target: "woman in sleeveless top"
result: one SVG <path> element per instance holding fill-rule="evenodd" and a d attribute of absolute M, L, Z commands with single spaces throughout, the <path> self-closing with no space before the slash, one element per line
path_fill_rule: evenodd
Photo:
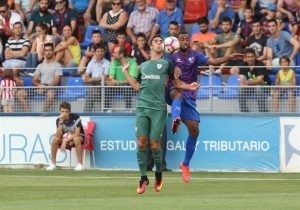
<path fill-rule="evenodd" d="M 111 53 L 112 46 L 117 42 L 116 37 L 117 33 L 126 31 L 126 24 L 128 20 L 128 16 L 126 12 L 122 9 L 122 0 L 111 0 L 112 10 L 109 11 L 104 14 L 99 24 L 99 25 L 105 29 L 103 35 L 103 40 L 107 42 L 110 51 Z"/>
<path fill-rule="evenodd" d="M 290 63 L 290 59 L 286 56 L 282 56 L 279 61 L 280 62 L 281 68 L 277 74 L 276 77 L 275 86 L 282 86 L 277 88 L 276 88 L 273 94 L 273 108 L 274 112 L 278 112 L 278 104 L 279 96 L 282 95 L 287 94 L 289 102 L 289 111 L 291 112 L 295 111 L 294 110 L 295 101 L 294 88 L 291 88 L 291 86 L 296 86 L 296 79 L 295 72 L 291 69 L 289 67 Z"/>
<path fill-rule="evenodd" d="M 66 67 L 77 67 L 80 61 L 81 55 L 81 49 L 78 40 L 73 36 L 72 35 L 72 30 L 71 26 L 67 25 L 63 27 L 63 33 L 64 37 L 62 42 L 55 48 L 56 56 L 56 61 L 61 63 Z"/>
<path fill-rule="evenodd" d="M 44 44 L 47 43 L 52 43 L 54 44 L 53 38 L 48 34 L 48 29 L 47 25 L 43 23 L 39 23 L 38 25 L 37 23 L 36 30 L 37 36 L 33 41 L 31 50 L 31 54 L 36 54 L 37 56 L 37 60 L 39 63 L 42 62 L 44 54 Z"/>

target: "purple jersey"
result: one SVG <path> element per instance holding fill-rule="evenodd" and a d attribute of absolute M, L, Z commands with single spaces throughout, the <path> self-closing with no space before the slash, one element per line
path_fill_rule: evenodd
<path fill-rule="evenodd" d="M 180 68 L 182 73 L 181 74 L 179 78 L 182 81 L 188 84 L 190 84 L 193 82 L 197 82 L 198 72 L 198 67 L 202 64 L 206 64 L 209 58 L 199 51 L 191 50 L 193 49 L 189 49 L 185 52 L 179 51 L 178 53 L 173 55 L 168 54 L 167 53 L 166 58 L 171 59 L 175 66 L 176 66 Z M 196 99 L 196 91 L 186 91 L 187 94 L 194 99 Z M 170 89 L 173 85 L 171 81 L 169 81 L 168 86 Z"/>

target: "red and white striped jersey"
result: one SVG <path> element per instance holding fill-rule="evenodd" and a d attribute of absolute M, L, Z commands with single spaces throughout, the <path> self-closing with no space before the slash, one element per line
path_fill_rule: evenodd
<path fill-rule="evenodd" d="M 12 99 L 14 98 L 14 94 L 16 85 L 16 82 L 14 80 L 7 78 L 5 78 L 1 81 L 0 86 L 0 92 L 2 97 L 0 98 L 5 99 Z"/>

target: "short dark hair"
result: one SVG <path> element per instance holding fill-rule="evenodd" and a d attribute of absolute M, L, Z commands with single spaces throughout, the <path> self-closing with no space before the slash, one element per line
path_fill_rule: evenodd
<path fill-rule="evenodd" d="M 197 22 L 199 25 L 204 24 L 208 25 L 209 23 L 209 21 L 207 17 L 205 16 L 201 17 L 200 17 Z"/>
<path fill-rule="evenodd" d="M 70 111 L 71 113 L 71 107 L 70 103 L 63 101 L 65 102 L 61 102 L 59 106 L 59 110 L 64 109 L 66 109 Z"/>
<path fill-rule="evenodd" d="M 165 39 L 161 36 L 163 35 L 157 34 L 151 39 L 150 44 L 152 45 L 153 40 L 158 37 L 162 39 L 163 40 Z"/>
<path fill-rule="evenodd" d="M 20 22 L 16 22 L 13 24 L 13 28 L 15 25 L 21 25 L 22 29 L 23 28 L 23 24 Z"/>
<path fill-rule="evenodd" d="M 245 8 L 245 10 L 249 10 L 253 11 L 253 8 L 249 5 L 248 4 Z"/>
<path fill-rule="evenodd" d="M 168 24 L 170 25 L 174 25 L 178 26 L 180 24 L 176 21 L 172 21 Z"/>
<path fill-rule="evenodd" d="M 102 34 L 100 30 L 96 29 L 95 28 L 92 32 L 92 36 L 94 34 Z"/>
<path fill-rule="evenodd" d="M 288 61 L 289 64 L 290 62 L 290 61 L 289 57 L 284 55 L 285 56 L 280 57 L 279 62 L 280 64 L 282 60 L 284 60 Z"/>
<path fill-rule="evenodd" d="M 274 22 L 277 27 L 278 25 L 278 24 L 276 20 L 277 19 L 270 19 L 269 21 L 268 19 L 268 24 L 272 22 Z"/>
<path fill-rule="evenodd" d="M 221 22 L 223 23 L 224 22 L 230 22 L 228 23 L 232 24 L 232 19 L 230 17 L 226 16 L 224 17 L 223 17 Z"/>
<path fill-rule="evenodd" d="M 262 25 L 262 23 L 260 19 L 258 18 L 254 18 L 252 22 L 252 25 L 256 23 L 260 23 L 258 24 Z"/>
<path fill-rule="evenodd" d="M 146 40 L 147 40 L 147 36 L 143 33 L 139 33 L 136 35 L 136 39 L 141 37 L 145 39 Z"/>
<path fill-rule="evenodd" d="M 99 43 L 95 45 L 94 44 L 93 48 L 96 52 L 97 49 L 103 49 L 105 53 L 106 49 L 106 48 L 104 44 L 103 43 Z"/>
<path fill-rule="evenodd" d="M 122 54 L 123 54 L 124 57 L 128 57 L 128 52 L 126 47 L 122 46 L 118 46 L 119 48 L 119 52 L 117 53 Z"/>
<path fill-rule="evenodd" d="M 244 53 L 245 55 L 248 54 L 252 54 L 256 55 L 255 50 L 252 48 L 249 47 L 245 49 Z"/>
<path fill-rule="evenodd" d="M 5 6 L 8 10 L 9 6 L 6 0 L 2 1 L 0 1 L 0 7 L 4 7 Z"/>
<path fill-rule="evenodd" d="M 47 47 L 51 47 L 53 51 L 54 49 L 54 44 L 50 42 L 44 44 L 44 49 Z"/>
<path fill-rule="evenodd" d="M 179 32 L 177 37 L 179 37 L 179 35 L 189 35 L 189 33 L 185 31 L 181 31 Z"/>
<path fill-rule="evenodd" d="M 121 31 L 117 33 L 117 36 L 122 35 L 127 36 L 126 32 Z"/>

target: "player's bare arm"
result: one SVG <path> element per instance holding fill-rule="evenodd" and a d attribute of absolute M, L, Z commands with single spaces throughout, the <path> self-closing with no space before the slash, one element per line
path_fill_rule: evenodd
<path fill-rule="evenodd" d="M 126 63 L 122 66 L 122 71 L 124 74 L 124 75 L 130 86 L 132 86 L 132 87 L 135 91 L 139 91 L 140 87 L 140 84 L 132 77 L 130 75 L 128 71 L 128 69 L 130 64 L 128 62 Z"/>
<path fill-rule="evenodd" d="M 200 84 L 196 82 L 190 83 L 192 84 L 187 84 L 183 82 L 178 79 L 174 79 L 176 80 L 173 80 L 173 82 L 175 86 L 176 87 L 180 89 L 187 90 L 197 90 L 200 86 Z"/>
<path fill-rule="evenodd" d="M 225 56 L 218 58 L 214 58 L 210 57 L 207 63 L 209 65 L 218 65 L 226 62 L 230 60 L 244 59 L 242 58 L 244 58 L 244 54 L 238 53 L 233 53 L 233 54 L 226 56 Z"/>

